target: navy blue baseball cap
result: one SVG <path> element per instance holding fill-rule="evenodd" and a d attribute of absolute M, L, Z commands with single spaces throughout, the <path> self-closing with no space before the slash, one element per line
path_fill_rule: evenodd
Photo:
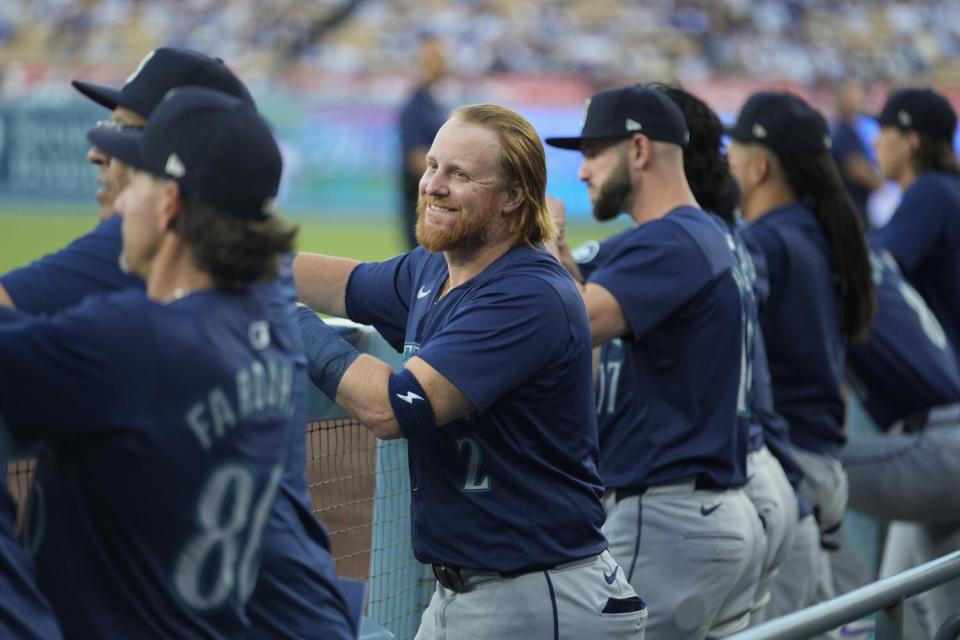
<path fill-rule="evenodd" d="M 829 126 L 823 116 L 805 101 L 796 95 L 783 92 L 758 92 L 751 95 L 742 108 L 734 126 L 726 130 L 727 134 L 736 141 L 746 143 L 756 143 L 766 146 L 778 154 L 798 152 L 817 152 L 829 150 L 831 146 Z"/>
<path fill-rule="evenodd" d="M 167 47 L 154 50 L 145 56 L 120 89 L 98 85 L 74 79 L 71 84 L 79 91 L 97 103 L 111 110 L 120 106 L 128 109 L 146 118 L 150 117 L 153 111 L 171 89 L 188 85 L 208 87 L 222 91 L 254 105 L 253 99 L 246 87 L 227 67 L 221 59 L 213 58 L 189 49 Z"/>
<path fill-rule="evenodd" d="M 685 146 L 689 140 L 689 134 L 683 114 L 677 105 L 661 92 L 642 85 L 634 85 L 600 92 L 586 101 L 586 109 L 581 134 L 575 137 L 551 137 L 544 140 L 548 145 L 559 148 L 580 150 L 584 141 L 628 138 L 637 132 L 651 139 Z"/>
<path fill-rule="evenodd" d="M 134 168 L 178 183 L 185 198 L 195 198 L 228 214 L 251 219 L 263 219 L 272 214 L 272 205 L 277 194 L 282 170 L 282 159 L 269 125 L 247 102 L 219 91 L 201 87 L 182 87 L 172 91 L 160 102 L 143 131 L 121 131 L 96 127 L 86 133 L 89 141 L 112 157 Z"/>
<path fill-rule="evenodd" d="M 929 88 L 904 88 L 891 93 L 876 119 L 881 126 L 892 126 L 925 134 L 942 141 L 952 142 L 957 125 L 957 115 L 945 97 Z"/>

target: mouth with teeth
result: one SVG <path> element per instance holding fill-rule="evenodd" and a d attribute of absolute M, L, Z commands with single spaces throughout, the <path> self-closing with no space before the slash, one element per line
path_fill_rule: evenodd
<path fill-rule="evenodd" d="M 435 202 L 429 202 L 425 209 L 426 213 L 433 217 L 440 217 L 449 216 L 458 212 L 459 209 L 452 207 L 448 207 Z"/>
<path fill-rule="evenodd" d="M 95 197 L 99 204 L 103 205 L 111 203 L 114 197 L 114 191 L 112 185 L 111 185 L 101 178 L 97 178 L 98 188 L 95 193 Z"/>

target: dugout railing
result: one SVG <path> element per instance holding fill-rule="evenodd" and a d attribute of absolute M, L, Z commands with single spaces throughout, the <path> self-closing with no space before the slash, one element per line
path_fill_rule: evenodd
<path fill-rule="evenodd" d="M 315 514 L 328 529 L 339 576 L 368 582 L 367 618 L 383 627 L 400 639 L 413 638 L 434 587 L 433 574 L 413 557 L 410 524 L 410 491 L 405 440 L 380 441 L 314 387 L 311 398 L 311 420 L 307 427 L 307 461 L 308 483 Z M 340 333 L 362 352 L 375 356 L 399 369 L 401 357 L 373 329 L 334 319 Z"/>
<path fill-rule="evenodd" d="M 960 577 L 960 550 L 925 564 L 867 585 L 851 592 L 819 604 L 770 621 L 756 627 L 732 636 L 729 640 L 799 640 L 810 638 L 876 613 L 875 640 L 903 640 L 904 603 L 907 598 L 929 590 Z M 960 629 L 956 619 L 952 618 L 944 622 L 937 640 L 955 640 Z"/>

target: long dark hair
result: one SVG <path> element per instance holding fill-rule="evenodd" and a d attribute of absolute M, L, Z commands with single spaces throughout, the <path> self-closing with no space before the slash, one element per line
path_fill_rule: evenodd
<path fill-rule="evenodd" d="M 955 151 L 951 143 L 925 134 L 919 134 L 919 145 L 913 155 L 913 163 L 917 174 L 926 171 L 936 171 L 960 175 L 960 169 Z"/>
<path fill-rule="evenodd" d="M 783 154 L 778 158 L 787 181 L 797 199 L 810 205 L 828 241 L 834 269 L 837 275 L 837 287 L 840 300 L 842 330 L 848 339 L 859 342 L 866 338 L 876 310 L 876 299 L 870 264 L 861 219 L 854 204 L 842 184 L 837 167 L 827 151 Z"/>
<path fill-rule="evenodd" d="M 675 83 L 652 83 L 647 86 L 664 94 L 678 106 L 684 115 L 690 135 L 689 141 L 683 152 L 684 171 L 691 190 L 698 203 L 703 209 L 714 212 L 732 224 L 738 197 L 730 198 L 731 185 L 735 188 L 726 156 L 722 152 L 723 124 L 715 112 L 704 102 Z"/>

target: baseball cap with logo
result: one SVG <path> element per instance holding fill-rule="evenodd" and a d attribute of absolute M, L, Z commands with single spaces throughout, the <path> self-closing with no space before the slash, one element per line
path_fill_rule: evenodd
<path fill-rule="evenodd" d="M 947 142 L 952 142 L 957 123 L 957 115 L 949 103 L 943 96 L 929 88 L 905 88 L 892 92 L 876 119 L 881 126 L 894 126 L 902 129 L 913 130 Z"/>
<path fill-rule="evenodd" d="M 746 143 L 756 143 L 766 146 L 776 153 L 815 152 L 830 150 L 831 145 L 829 127 L 823 116 L 805 101 L 794 94 L 778 92 L 758 92 L 751 95 L 742 108 L 734 126 L 727 129 L 727 134 L 736 141 Z"/>
<path fill-rule="evenodd" d="M 143 131 L 121 131 L 95 127 L 86 134 L 90 142 L 111 156 L 134 168 L 178 183 L 184 195 L 213 206 L 226 214 L 249 219 L 263 219 L 269 216 L 278 190 L 282 169 L 282 159 L 269 125 L 248 103 L 222 92 L 202 87 L 183 87 L 172 91 L 159 104 Z"/>
<path fill-rule="evenodd" d="M 97 103 L 111 110 L 121 106 L 147 118 L 170 90 L 185 85 L 203 86 L 222 91 L 254 105 L 253 99 L 246 87 L 219 58 L 213 58 L 189 49 L 167 47 L 154 50 L 147 54 L 128 78 L 122 88 L 118 89 L 76 80 L 71 83 L 79 91 Z"/>
<path fill-rule="evenodd" d="M 580 150 L 583 141 L 627 138 L 638 132 L 653 140 L 677 144 L 683 146 L 689 141 L 689 133 L 682 113 L 675 103 L 661 92 L 641 85 L 634 85 L 600 92 L 586 102 L 586 109 L 581 134 L 575 137 L 550 137 L 545 140 L 546 144 L 559 148 Z"/>

